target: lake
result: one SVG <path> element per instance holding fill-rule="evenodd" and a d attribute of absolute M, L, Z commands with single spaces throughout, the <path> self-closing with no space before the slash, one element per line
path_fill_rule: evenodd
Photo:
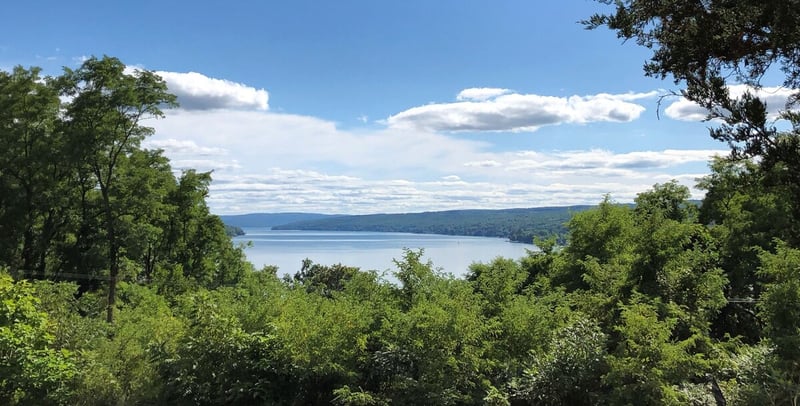
<path fill-rule="evenodd" d="M 424 249 L 424 259 L 432 261 L 435 267 L 458 276 L 464 276 L 472 262 L 488 262 L 498 256 L 517 259 L 526 255 L 528 249 L 534 249 L 533 245 L 510 242 L 504 239 L 496 238 L 400 233 L 370 232 L 303 231 L 272 230 L 268 228 L 252 228 L 243 227 L 246 235 L 233 238 L 235 243 L 253 242 L 251 246 L 245 250 L 248 260 L 260 269 L 265 265 L 275 265 L 279 267 L 278 275 L 288 274 L 292 275 L 300 269 L 303 259 L 308 258 L 318 264 L 329 265 L 340 263 L 344 265 L 358 267 L 364 270 L 395 270 L 393 259 L 402 257 L 403 248 Z"/>

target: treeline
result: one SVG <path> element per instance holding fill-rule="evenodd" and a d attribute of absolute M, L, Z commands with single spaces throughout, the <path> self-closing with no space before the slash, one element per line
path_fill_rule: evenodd
<path fill-rule="evenodd" d="M 379 232 L 399 232 L 508 238 L 512 241 L 531 244 L 536 239 L 556 238 L 558 242 L 563 244 L 566 239 L 566 229 L 565 224 L 573 214 L 587 209 L 592 206 L 570 206 L 564 207 L 523 208 L 496 210 L 458 210 L 431 212 L 398 214 L 383 214 L 340 216 L 311 220 L 293 222 L 271 227 L 278 230 L 366 231 Z"/>

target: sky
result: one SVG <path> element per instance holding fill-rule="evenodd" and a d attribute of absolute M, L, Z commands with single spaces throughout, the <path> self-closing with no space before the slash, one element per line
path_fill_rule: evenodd
<path fill-rule="evenodd" d="M 177 97 L 181 107 L 166 111 L 166 118 L 145 122 L 157 131 L 143 145 L 163 149 L 176 170 L 214 171 L 208 204 L 216 215 L 267 212 L 313 212 L 333 214 L 397 213 L 455 209 L 488 209 L 596 204 L 608 193 L 615 202 L 631 202 L 639 192 L 673 179 L 691 188 L 693 197 L 701 199 L 703 191 L 695 189 L 696 179 L 707 174 L 710 156 L 727 153 L 727 146 L 710 138 L 701 108 L 677 97 L 661 97 L 681 89 L 671 81 L 644 77 L 642 66 L 651 54 L 631 41 L 625 43 L 605 28 L 587 32 L 579 21 L 611 7 L 595 1 L 466 0 L 214 1 L 51 1 L 5 3 L 0 31 L 0 70 L 38 65 L 50 76 L 78 66 L 89 56 L 116 56 L 132 69 L 156 70 Z M 781 106 L 789 92 L 766 83 L 763 91 L 771 110 Z"/>

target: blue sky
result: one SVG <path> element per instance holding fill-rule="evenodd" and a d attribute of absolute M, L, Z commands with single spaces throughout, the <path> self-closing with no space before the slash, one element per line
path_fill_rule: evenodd
<path fill-rule="evenodd" d="M 650 53 L 632 43 L 624 44 L 607 30 L 585 31 L 578 21 L 609 6 L 586 0 L 569 0 L 560 2 L 443 0 L 435 1 L 345 1 L 329 2 L 300 0 L 289 2 L 261 1 L 143 1 L 128 3 L 103 1 L 13 2 L 4 6 L 4 20 L 0 27 L 0 68 L 7 70 L 16 65 L 41 66 L 48 74 L 58 74 L 64 66 L 76 68 L 86 56 L 113 55 L 132 67 L 158 71 L 183 106 L 167 112 L 166 119 L 149 122 L 158 132 L 145 143 L 147 147 L 164 149 L 177 169 L 215 170 L 209 204 L 216 214 L 301 211 L 332 213 L 406 212 L 463 208 L 504 208 L 596 203 L 607 193 L 625 203 L 654 184 L 676 179 L 690 188 L 706 172 L 709 155 L 726 152 L 726 146 L 709 138 L 701 109 L 677 98 L 664 99 L 657 116 L 659 96 L 677 88 L 672 82 L 643 77 L 642 66 Z M 766 88 L 769 105 L 777 108 L 788 92 Z"/>

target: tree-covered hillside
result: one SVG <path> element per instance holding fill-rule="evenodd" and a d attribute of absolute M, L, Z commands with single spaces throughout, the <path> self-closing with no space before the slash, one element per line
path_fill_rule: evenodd
<path fill-rule="evenodd" d="M 252 214 L 230 215 L 221 215 L 220 217 L 226 225 L 239 227 L 272 227 L 288 223 L 321 219 L 327 218 L 336 216 L 314 213 L 250 213 Z"/>
<path fill-rule="evenodd" d="M 420 233 L 454 235 L 497 237 L 506 238 L 516 242 L 533 243 L 534 238 L 545 238 L 555 237 L 560 243 L 565 241 L 566 229 L 565 224 L 573 214 L 587 209 L 592 206 L 571 206 L 563 207 L 524 208 L 499 210 L 459 210 L 417 213 L 395 214 L 380 214 L 332 217 L 315 220 L 300 221 L 274 226 L 273 229 L 292 230 L 359 231 Z"/>

